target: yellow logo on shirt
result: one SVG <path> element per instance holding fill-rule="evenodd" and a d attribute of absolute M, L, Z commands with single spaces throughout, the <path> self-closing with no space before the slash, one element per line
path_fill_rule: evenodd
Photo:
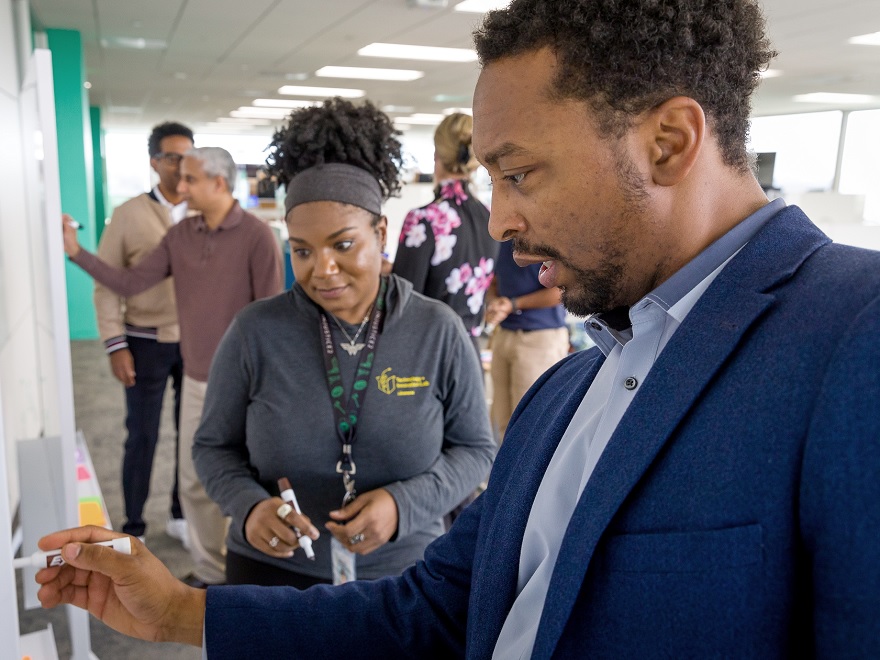
<path fill-rule="evenodd" d="M 421 376 L 414 376 L 406 377 L 390 375 L 391 368 L 389 367 L 382 371 L 381 375 L 376 377 L 379 390 L 388 395 L 396 393 L 397 396 L 414 396 L 416 388 L 427 387 L 430 385 L 429 381 L 425 378 Z"/>

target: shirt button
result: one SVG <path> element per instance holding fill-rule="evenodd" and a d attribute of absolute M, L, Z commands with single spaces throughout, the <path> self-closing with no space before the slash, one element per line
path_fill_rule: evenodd
<path fill-rule="evenodd" d="M 624 382 L 624 387 L 628 390 L 635 390 L 638 385 L 638 380 L 633 376 L 629 376 L 631 377 L 626 378 Z"/>

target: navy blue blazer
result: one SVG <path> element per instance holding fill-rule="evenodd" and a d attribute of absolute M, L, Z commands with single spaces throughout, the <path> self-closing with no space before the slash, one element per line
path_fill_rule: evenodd
<path fill-rule="evenodd" d="M 780 211 L 724 269 L 691 311 L 656 362 L 606 448 L 570 520 L 559 519 L 566 531 L 539 628 L 532 658 L 683 658 L 880 657 L 880 253 L 834 245 L 794 206 Z M 548 371 L 531 389 L 514 414 L 485 493 L 463 513 L 449 533 L 429 546 L 424 560 L 398 578 L 306 590 L 249 587 L 209 588 L 206 627 L 208 656 L 222 658 L 262 656 L 328 658 L 462 657 L 488 660 L 515 595 L 521 541 L 537 487 L 563 433 L 604 358 L 593 349 L 571 356 Z"/>

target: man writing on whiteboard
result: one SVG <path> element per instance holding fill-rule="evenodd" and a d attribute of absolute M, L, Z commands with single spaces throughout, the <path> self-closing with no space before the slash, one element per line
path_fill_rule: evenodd
<path fill-rule="evenodd" d="M 130 268 L 115 268 L 81 248 L 69 218 L 63 224 L 65 250 L 72 261 L 119 295 L 130 296 L 145 290 L 173 275 L 177 302 L 184 373 L 180 420 L 179 474 L 180 487 L 179 496 L 189 531 L 190 553 L 196 563 L 192 573 L 184 579 L 189 585 L 202 588 L 225 582 L 225 548 L 226 522 L 217 504 L 209 498 L 195 471 L 192 459 L 192 441 L 201 418 L 210 362 L 222 337 L 235 314 L 251 301 L 280 293 L 282 287 L 280 251 L 271 229 L 260 219 L 244 211 L 232 195 L 236 174 L 236 166 L 227 150 L 215 147 L 188 149 L 181 162 L 178 191 L 199 214 L 185 219 L 169 230 L 156 249 Z"/>
<path fill-rule="evenodd" d="M 172 280 L 168 278 L 143 293 L 123 298 L 100 283 L 95 283 L 94 299 L 99 331 L 110 361 L 112 373 L 125 387 L 127 438 L 125 442 L 122 469 L 122 486 L 126 518 L 121 531 L 132 536 L 144 537 L 146 530 L 143 512 L 149 492 L 154 455 L 159 435 L 162 404 L 168 380 L 172 381 L 175 399 L 174 428 L 178 428 L 183 367 L 179 344 L 179 328 Z M 156 247 L 170 228 L 185 218 L 188 210 L 187 200 L 178 190 L 180 175 L 179 165 L 184 153 L 193 147 L 193 132 L 187 127 L 174 121 L 154 126 L 148 140 L 149 162 L 160 180 L 150 192 L 140 194 L 117 207 L 101 236 L 96 255 L 109 264 L 123 268 L 137 264 Z M 178 496 L 178 471 L 175 457 L 174 481 L 171 491 L 171 506 L 165 532 L 186 544 L 187 531 Z M 175 440 L 176 454 L 179 436 Z"/>

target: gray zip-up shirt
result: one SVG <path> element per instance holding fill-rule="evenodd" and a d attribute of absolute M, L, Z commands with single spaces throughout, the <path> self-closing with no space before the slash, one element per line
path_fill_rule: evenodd
<path fill-rule="evenodd" d="M 329 512 L 340 507 L 344 492 L 341 475 L 335 470 L 340 450 L 321 351 L 318 309 L 296 283 L 289 292 L 248 306 L 236 317 L 220 344 L 211 368 L 202 423 L 195 437 L 193 453 L 197 471 L 209 494 L 233 520 L 227 542 L 230 550 L 250 558 L 313 577 L 331 579 L 329 532 L 323 529 Z M 396 501 L 400 521 L 395 539 L 370 554 L 357 557 L 357 577 L 369 579 L 399 573 L 422 557 L 424 548 L 443 531 L 441 517 L 471 493 L 488 474 L 495 449 L 486 407 L 480 367 L 461 321 L 446 305 L 414 293 L 409 282 L 391 275 L 387 296 L 387 314 L 377 349 L 375 364 L 359 416 L 357 440 L 353 447 L 358 492 L 385 487 Z M 290 559 L 275 559 L 251 547 L 244 538 L 244 521 L 257 502 L 277 494 L 277 478 L 289 477 L 302 509 L 323 533 L 314 546 L 317 561 L 309 561 L 299 551 Z M 358 358 L 337 348 L 345 388 L 349 392 Z M 344 340 L 335 323 L 331 323 L 334 341 Z M 345 327 L 352 336 L 357 327 Z"/>

